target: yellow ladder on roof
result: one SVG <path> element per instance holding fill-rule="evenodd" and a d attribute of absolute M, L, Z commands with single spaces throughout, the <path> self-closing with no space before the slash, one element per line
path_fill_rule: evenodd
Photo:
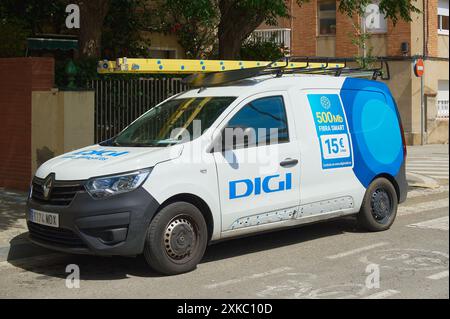
<path fill-rule="evenodd" d="M 249 61 L 227 60 L 203 60 L 181 59 L 137 59 L 124 57 L 113 61 L 103 60 L 98 62 L 98 66 L 97 70 L 99 74 L 121 74 L 140 73 L 155 74 L 159 73 L 172 74 L 189 74 L 201 72 L 215 72 L 251 68 L 264 66 L 270 64 L 270 61 Z M 286 68 L 297 68 L 306 66 L 306 62 L 290 62 Z M 309 68 L 316 68 L 325 67 L 325 63 L 309 63 Z M 286 65 L 284 61 L 273 63 L 272 67 L 282 66 Z M 328 68 L 340 67 L 343 64 L 329 64 Z"/>

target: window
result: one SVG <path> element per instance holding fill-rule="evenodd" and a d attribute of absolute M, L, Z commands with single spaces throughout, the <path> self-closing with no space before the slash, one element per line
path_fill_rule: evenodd
<path fill-rule="evenodd" d="M 365 10 L 365 14 L 363 18 L 363 26 L 367 33 L 387 33 L 387 22 L 386 18 L 384 14 L 380 12 L 379 5 L 379 1 L 374 1 L 374 2 L 366 6 Z"/>
<path fill-rule="evenodd" d="M 144 146 L 163 147 L 186 142 L 193 139 L 210 127 L 217 118 L 235 99 L 235 97 L 201 97 L 197 98 L 187 98 L 173 99 L 151 109 L 139 118 L 114 138 L 108 142 L 113 146 Z"/>
<path fill-rule="evenodd" d="M 439 0 L 438 7 L 438 33 L 440 34 L 444 34 L 448 35 L 449 33 L 449 0 Z"/>
<path fill-rule="evenodd" d="M 225 133 L 224 139 L 229 138 L 229 133 L 233 133 L 233 145 L 238 148 L 253 146 L 260 144 L 264 145 L 288 142 L 289 138 L 287 120 L 283 98 L 280 96 L 273 96 L 255 100 L 249 103 L 236 113 L 228 123 Z M 238 133 L 244 133 L 244 137 Z"/>
<path fill-rule="evenodd" d="M 319 35 L 336 35 L 336 2 L 334 1 L 330 2 L 319 3 L 318 14 L 318 23 Z"/>

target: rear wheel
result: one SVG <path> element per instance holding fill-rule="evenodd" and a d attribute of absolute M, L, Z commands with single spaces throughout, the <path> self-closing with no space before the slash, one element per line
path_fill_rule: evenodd
<path fill-rule="evenodd" d="M 207 228 L 205 220 L 199 209 L 195 206 L 186 202 L 175 202 L 163 208 L 154 218 L 150 224 L 147 234 L 144 250 L 144 256 L 148 264 L 156 271 L 168 275 L 172 275 L 186 272 L 194 270 L 203 257 L 207 243 Z"/>
<path fill-rule="evenodd" d="M 398 204 L 397 194 L 393 185 L 387 178 L 377 178 L 369 186 L 364 197 L 361 209 L 358 215 L 358 222 L 363 228 L 369 231 L 381 231 L 389 229 L 392 225 L 396 217 Z"/>

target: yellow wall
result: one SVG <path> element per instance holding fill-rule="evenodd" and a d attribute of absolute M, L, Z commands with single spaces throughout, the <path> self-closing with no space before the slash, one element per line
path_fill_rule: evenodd
<path fill-rule="evenodd" d="M 438 56 L 444 58 L 449 58 L 449 36 L 447 35 L 438 35 Z"/>
<path fill-rule="evenodd" d="M 36 91 L 32 92 L 32 138 L 31 145 L 32 163 L 31 168 L 33 174 L 42 163 L 53 157 L 75 149 L 94 144 L 94 91 L 66 92 L 61 92 L 57 90 L 52 91 Z"/>

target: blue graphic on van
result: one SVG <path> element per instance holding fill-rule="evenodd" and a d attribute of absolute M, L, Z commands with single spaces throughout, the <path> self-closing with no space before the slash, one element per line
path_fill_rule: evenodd
<path fill-rule="evenodd" d="M 308 98 L 315 124 L 321 151 L 322 161 L 322 169 L 328 169 L 346 167 L 352 166 L 352 147 L 345 116 L 341 102 L 337 94 L 308 94 Z"/>
<path fill-rule="evenodd" d="M 103 149 L 92 149 L 90 150 L 85 150 L 72 153 L 63 156 L 63 158 L 78 159 L 98 160 L 103 161 L 107 160 L 112 157 L 118 157 L 129 153 L 129 151 L 118 151 Z"/>
<path fill-rule="evenodd" d="M 245 179 L 233 181 L 229 181 L 229 199 L 243 198 L 249 196 L 253 194 L 258 195 L 262 193 L 270 193 L 283 191 L 292 189 L 292 173 L 287 173 L 284 180 L 278 181 L 278 185 L 274 186 L 275 185 L 270 186 L 271 180 L 279 178 L 280 174 L 267 176 L 263 178 L 261 177 L 257 177 L 253 179 Z M 240 183 L 240 187 L 238 186 Z"/>
<path fill-rule="evenodd" d="M 404 160 L 403 149 L 399 118 L 395 103 L 387 87 L 384 83 L 366 80 L 347 78 L 340 93 L 342 99 L 350 130 L 353 144 L 354 154 L 354 165 L 353 170 L 356 176 L 363 186 L 367 187 L 375 177 L 381 174 L 388 174 L 395 177 L 398 173 Z"/>

